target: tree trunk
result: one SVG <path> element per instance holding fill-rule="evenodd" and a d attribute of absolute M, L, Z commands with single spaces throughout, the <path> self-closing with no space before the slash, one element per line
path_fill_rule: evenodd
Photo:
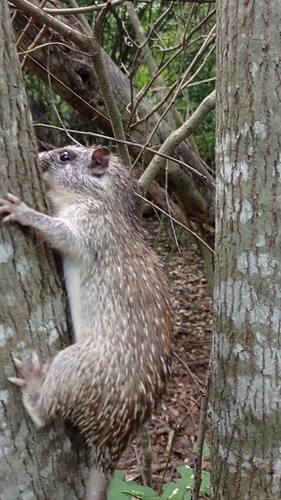
<path fill-rule="evenodd" d="M 15 376 L 15 369 L 10 355 L 25 359 L 34 349 L 46 361 L 69 342 L 65 309 L 65 298 L 57 272 L 53 252 L 27 231 L 17 226 L 0 224 L 0 344 L 1 348 L 0 369 L 0 415 L 1 437 L 0 470 L 0 498 L 4 500 L 51 499 L 61 500 L 82 498 L 84 490 L 84 477 L 86 472 L 83 456 L 75 457 L 78 448 L 64 430 L 63 425 L 51 426 L 42 431 L 36 430 L 24 411 L 19 390 L 7 381 L 7 376 Z M 44 211 L 44 195 L 36 164 L 36 149 L 31 120 L 12 34 L 8 1 L 2 0 L 0 4 L 0 69 L 1 81 L 0 118 L 1 188 L 0 197 L 9 191 L 21 197 L 31 206 Z"/>
<path fill-rule="evenodd" d="M 232 0 L 218 0 L 217 143 L 217 220 L 215 308 L 216 313 L 214 346 L 213 465 L 213 496 L 214 500 L 280 499 L 281 483 L 281 336 L 281 213 L 280 209 L 281 191 L 280 177 L 281 173 L 280 132 L 281 101 L 280 76 L 281 59 L 280 44 L 281 6 L 279 2 Z"/>

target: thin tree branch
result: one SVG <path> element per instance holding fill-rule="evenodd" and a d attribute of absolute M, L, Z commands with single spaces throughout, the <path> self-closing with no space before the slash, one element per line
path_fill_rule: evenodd
<path fill-rule="evenodd" d="M 144 201 L 162 213 L 167 216 L 168 219 L 174 222 L 180 226 L 188 233 L 193 236 L 196 240 L 199 240 L 201 244 L 205 246 L 211 253 L 212 254 L 214 254 L 214 250 L 196 233 L 176 219 L 171 215 L 161 208 L 153 203 L 149 200 L 138 193 L 136 193 L 139 198 L 143 201 Z"/>
<path fill-rule="evenodd" d="M 195 383 L 196 386 L 200 393 L 203 393 L 203 390 L 200 382 L 198 378 L 190 369 L 188 365 L 188 364 L 185 363 L 177 353 L 174 353 L 174 355 L 186 370 L 190 377 Z"/>
<path fill-rule="evenodd" d="M 53 15 L 68 14 L 74 14 L 83 13 L 96 12 L 101 11 L 104 7 L 110 3 L 110 7 L 115 7 L 125 2 L 125 0 L 111 0 L 111 1 L 103 4 L 86 6 L 85 7 L 69 8 L 59 8 L 61 9 L 53 8 L 49 8 L 43 9 L 47 12 Z M 215 3 L 216 0 L 174 0 L 175 1 L 185 3 L 196 3 L 200 4 L 207 3 Z M 139 1 L 141 3 L 147 3 L 149 4 L 153 2 L 153 0 L 135 0 L 135 3 Z M 168 0 L 169 1 L 173 4 L 173 0 Z"/>
<path fill-rule="evenodd" d="M 201 179 L 203 179 L 209 182 L 214 186 L 216 185 L 213 180 L 200 172 L 186 163 L 170 155 L 164 153 L 151 147 L 147 147 L 145 150 L 155 155 L 158 155 L 165 160 L 169 160 L 183 167 L 188 170 L 193 174 L 198 176 Z M 71 129 L 67 129 L 68 132 L 74 134 L 79 134 L 85 136 L 85 135 L 103 139 L 116 142 L 117 144 L 123 141 L 104 134 L 100 134 L 92 132 L 83 131 Z M 42 123 L 34 123 L 34 127 L 43 127 L 57 130 L 66 132 L 64 128 L 53 125 Z M 125 143 L 129 146 L 143 150 L 143 145 L 139 143 L 126 140 L 125 139 Z"/>
<path fill-rule="evenodd" d="M 112 88 L 105 63 L 101 46 L 101 42 L 104 23 L 107 11 L 110 5 L 110 1 L 108 4 L 100 13 L 93 27 L 93 40 L 95 42 L 95 50 L 94 57 L 96 74 L 98 79 L 100 90 L 104 100 L 108 115 L 110 119 L 114 135 L 114 137 L 121 141 L 117 144 L 118 153 L 124 164 L 129 167 L 131 166 L 131 161 L 128 149 L 124 130 L 120 113 Z"/>
<path fill-rule="evenodd" d="M 153 56 L 148 42 L 149 38 L 146 38 L 143 28 L 138 17 L 138 15 L 133 5 L 130 1 L 126 1 L 126 6 L 130 19 L 135 31 L 136 35 L 139 40 L 141 44 L 141 50 L 145 61 L 147 65 L 152 79 L 151 84 L 152 87 L 158 87 L 157 92 L 161 98 L 164 98 L 167 91 L 167 87 L 164 79 L 161 73 L 158 72 L 158 67 Z M 183 124 L 183 120 L 181 115 L 175 106 L 172 111 L 172 115 L 175 123 L 175 127 L 179 127 Z M 165 109 L 169 101 L 165 99 L 163 105 Z M 188 26 L 188 21 L 184 31 L 187 32 Z M 155 78 L 157 72 L 159 73 Z M 184 46 L 184 43 L 181 44 Z"/>
<path fill-rule="evenodd" d="M 191 406 L 187 412 L 176 426 L 169 448 L 167 459 L 163 473 L 160 485 L 158 489 L 158 495 L 160 496 L 162 489 L 166 473 L 167 473 L 168 467 L 171 460 L 172 455 L 175 444 L 180 431 L 188 417 L 192 415 L 193 410 L 197 404 L 199 397 Z"/>
<path fill-rule="evenodd" d="M 173 98 L 165 108 L 164 112 L 162 114 L 158 120 L 154 127 L 150 132 L 149 136 L 146 140 L 146 144 L 144 144 L 143 149 L 145 150 L 146 146 L 148 145 L 150 141 L 160 124 L 164 119 L 167 114 L 172 106 L 174 105 L 176 98 L 181 90 L 181 83 L 183 80 L 182 78 L 179 84 L 177 84 L 178 87 L 173 97 Z M 209 52 L 201 65 L 190 79 L 189 82 L 193 80 L 195 77 L 201 70 L 204 65 L 206 60 L 214 49 L 214 45 Z M 138 156 L 135 160 L 136 163 L 138 160 Z M 140 120 L 139 119 L 139 124 L 142 120 L 144 119 Z"/>
<path fill-rule="evenodd" d="M 77 4 L 76 0 L 67 0 L 70 6 L 70 9 L 62 9 L 65 10 L 76 10 L 75 14 L 77 18 L 81 23 L 85 29 L 86 33 L 90 35 L 91 35 L 91 29 L 89 24 L 83 12 L 79 11 L 80 9 Z M 48 8 L 44 9 L 47 13 L 50 10 L 54 10 L 52 9 L 46 9 Z M 78 12 L 77 10 L 78 8 Z"/>
<path fill-rule="evenodd" d="M 17 8 L 27 14 L 33 17 L 39 22 L 45 24 L 59 33 L 67 39 L 71 41 L 84 51 L 89 49 L 89 44 L 92 40 L 91 37 L 81 33 L 60 21 L 56 19 L 52 16 L 40 8 L 34 5 L 28 0 L 11 0 L 10 4 L 12 4 Z"/>
<path fill-rule="evenodd" d="M 32 71 L 36 71 L 41 79 L 48 84 L 49 80 L 46 76 L 49 69 L 56 77 L 51 79 L 51 84 L 58 93 L 77 110 L 86 116 L 96 119 L 102 130 L 106 130 L 108 136 L 112 135 L 112 128 L 104 110 L 104 100 L 101 96 L 97 79 L 93 57 L 95 45 L 91 38 L 84 34 L 78 33 L 66 25 L 64 19 L 60 22 L 34 6 L 30 1 L 14 0 L 15 4 L 23 11 L 16 16 L 15 29 L 20 33 L 26 14 L 26 7 L 35 21 L 38 14 L 41 21 L 33 25 L 38 30 L 38 24 L 45 24 L 46 21 L 53 26 L 55 30 L 64 33 L 64 40 L 72 40 L 81 51 L 77 62 L 76 53 L 73 58 L 72 50 L 77 52 L 77 47 L 73 46 L 70 41 L 68 51 L 55 51 L 61 64 L 66 64 L 65 71 L 60 74 L 54 64 L 46 69 L 45 64 L 48 54 L 46 50 L 35 54 L 35 59 L 29 56 L 29 67 Z M 171 170 L 169 167 L 169 180 L 184 206 L 187 190 L 193 202 L 191 211 L 187 208 L 187 213 L 204 223 L 206 217 L 210 224 L 213 225 L 213 209 L 214 195 L 213 180 L 195 154 L 182 142 L 172 154 L 167 156 L 180 158 L 181 162 L 171 163 Z M 129 85 L 127 80 L 121 72 L 113 63 L 109 57 L 104 53 L 107 69 L 110 73 L 111 84 L 115 94 L 115 98 L 122 98 L 119 105 L 122 110 L 122 120 L 126 125 L 126 106 L 129 99 Z M 146 131 L 142 132 L 137 129 L 131 131 L 135 140 L 129 144 L 131 154 L 135 157 L 140 148 L 133 143 L 141 144 Z M 153 144 L 160 140 L 160 145 L 170 132 L 170 127 L 164 122 L 160 132 L 156 131 Z M 75 71 L 79 64 L 80 59 L 86 74 L 93 85 L 89 88 Z M 147 148 L 143 156 L 146 166 L 152 158 L 152 149 Z M 148 102 L 140 107 L 141 115 L 146 114 L 149 107 Z M 69 22 L 80 31 L 83 27 L 73 18 Z M 51 41 L 56 40 L 60 43 L 60 37 L 50 31 Z M 26 39 L 32 40 L 32 33 L 28 33 L 23 42 L 23 46 L 27 44 Z M 186 172 L 190 165 L 194 168 L 192 176 Z M 150 129 L 151 131 L 156 120 L 152 116 Z M 177 163 L 187 168 L 177 169 Z M 127 139 L 132 140 L 127 133 Z M 31 0 L 35 3 L 40 0 Z M 69 85 L 73 78 L 73 84 Z M 96 104 L 96 110 L 92 103 Z M 77 100 L 73 97 L 77 95 Z"/>
<path fill-rule="evenodd" d="M 126 0 L 112 0 L 109 2 L 107 2 L 103 4 L 93 5 L 83 7 L 63 8 L 44 8 L 44 11 L 55 16 L 57 15 L 70 14 L 83 14 L 93 12 L 97 12 L 101 11 L 107 6 L 110 4 L 110 7 L 115 7 L 122 4 Z"/>
<path fill-rule="evenodd" d="M 197 448 L 195 462 L 194 485 L 192 496 L 192 500 L 199 500 L 201 481 L 202 457 L 204 442 L 207 416 L 209 396 L 210 395 L 211 377 L 210 362 L 209 364 L 204 391 L 201 396 L 200 415 L 198 433 L 197 444 Z"/>
<path fill-rule="evenodd" d="M 158 67 L 153 57 L 149 46 L 148 39 L 145 35 L 145 33 L 133 4 L 129 1 L 126 1 L 126 7 L 133 27 L 136 35 L 141 45 L 141 49 L 145 63 L 147 64 L 150 74 L 153 77 L 156 73 L 158 71 Z M 153 87 L 158 86 L 160 89 L 160 93 L 164 94 L 164 90 L 161 91 L 161 87 L 166 88 L 166 86 L 163 78 L 160 73 L 153 81 Z"/>
<path fill-rule="evenodd" d="M 208 36 L 208 40 L 206 39 L 204 43 L 197 53 L 195 57 L 188 67 L 184 74 L 180 77 L 180 82 L 175 82 L 168 90 L 166 94 L 156 106 L 151 110 L 150 110 L 149 114 L 143 117 L 136 122 L 131 125 L 134 127 L 147 120 L 150 116 L 158 111 L 167 101 L 170 97 L 174 90 L 176 91 L 172 101 L 169 101 L 173 103 L 178 96 L 182 88 L 181 86 L 187 75 L 191 70 L 195 64 L 205 52 L 209 46 L 214 40 Z M 163 65 L 159 70 L 163 71 L 163 70 L 166 65 Z M 146 94 L 141 93 L 141 99 Z M 192 81 L 192 78 L 188 82 Z M 213 27 L 212 30 L 213 32 Z"/>
<path fill-rule="evenodd" d="M 85 35 L 66 25 L 45 12 L 27 0 L 12 0 L 12 2 L 16 7 L 32 16 L 40 22 L 47 25 L 74 43 L 84 51 L 90 52 L 90 57 L 95 61 L 97 78 L 100 86 L 100 90 L 104 99 L 107 110 L 112 123 L 113 132 L 116 137 L 124 142 L 119 143 L 118 152 L 124 163 L 128 166 L 130 166 L 130 158 L 125 142 L 125 136 L 119 110 L 117 106 L 107 73 L 103 58 L 102 50 L 96 38 Z"/>
<path fill-rule="evenodd" d="M 190 118 L 179 128 L 168 137 L 160 148 L 157 155 L 153 158 L 149 165 L 139 180 L 139 184 L 143 192 L 145 192 L 158 173 L 160 169 L 164 167 L 165 161 L 159 155 L 159 153 L 171 156 L 175 148 L 190 135 L 194 132 L 211 110 L 215 108 L 215 91 L 214 91 L 204 99 Z"/>
<path fill-rule="evenodd" d="M 151 440 L 150 438 L 148 425 L 146 422 L 142 427 L 140 437 L 143 455 L 142 463 L 143 473 L 143 478 L 146 485 L 150 487 L 152 486 L 152 453 Z"/>
<path fill-rule="evenodd" d="M 156 106 L 144 117 L 131 125 L 133 127 L 140 124 L 141 122 L 146 120 L 153 114 L 162 106 L 163 106 L 170 96 L 175 89 L 179 88 L 179 86 L 185 79 L 187 75 L 191 70 L 200 57 L 203 55 L 212 41 L 209 34 L 193 60 L 190 64 L 182 77 L 181 76 L 180 82 L 175 82 L 169 89 L 166 94 Z M 179 56 L 182 51 L 185 50 L 185 46 L 187 46 L 188 42 L 196 31 L 204 25 L 214 14 L 216 10 L 214 10 L 202 21 L 196 26 L 188 36 L 178 51 L 169 58 L 169 60 L 159 68 L 155 75 L 139 95 L 140 96 L 134 107 L 134 111 L 131 116 L 134 116 L 134 113 L 141 99 L 143 99 L 154 80 L 162 71 L 168 67 L 172 60 Z M 177 90 L 176 96 L 178 96 L 179 90 Z M 213 27 L 211 32 L 213 35 Z"/>

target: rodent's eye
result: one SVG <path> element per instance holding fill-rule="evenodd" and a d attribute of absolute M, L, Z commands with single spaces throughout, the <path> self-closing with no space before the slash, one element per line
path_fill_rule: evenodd
<path fill-rule="evenodd" d="M 73 158 L 73 157 L 69 151 L 66 151 L 62 152 L 59 156 L 59 160 L 62 162 L 67 162 L 72 160 Z"/>

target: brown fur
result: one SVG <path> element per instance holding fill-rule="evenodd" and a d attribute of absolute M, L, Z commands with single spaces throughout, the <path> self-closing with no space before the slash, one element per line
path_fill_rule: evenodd
<path fill-rule="evenodd" d="M 0 212 L 9 214 L 6 218 L 32 227 L 62 253 L 66 285 L 69 299 L 76 343 L 58 353 L 48 368 L 40 365 L 38 358 L 34 357 L 29 370 L 23 363 L 16 361 L 21 378 L 11 380 L 22 387 L 24 404 L 34 422 L 38 425 L 43 425 L 55 419 L 69 418 L 83 433 L 91 451 L 92 471 L 87 492 L 87 499 L 104 500 L 108 479 L 130 439 L 148 418 L 166 387 L 171 365 L 173 317 L 166 279 L 156 256 L 146 245 L 135 216 L 135 181 L 126 168 L 105 148 L 87 148 L 69 147 L 64 149 L 41 153 L 40 158 L 52 208 L 52 216 L 43 215 L 30 209 L 19 201 L 0 200 Z M 60 162 L 64 151 L 71 153 L 71 161 Z"/>

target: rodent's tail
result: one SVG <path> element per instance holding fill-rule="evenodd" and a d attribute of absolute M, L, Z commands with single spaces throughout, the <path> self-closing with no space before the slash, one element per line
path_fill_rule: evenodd
<path fill-rule="evenodd" d="M 109 475 L 94 467 L 92 467 L 89 472 L 89 478 L 87 487 L 85 500 L 107 500 L 107 494 L 106 496 L 107 489 L 109 482 Z"/>

